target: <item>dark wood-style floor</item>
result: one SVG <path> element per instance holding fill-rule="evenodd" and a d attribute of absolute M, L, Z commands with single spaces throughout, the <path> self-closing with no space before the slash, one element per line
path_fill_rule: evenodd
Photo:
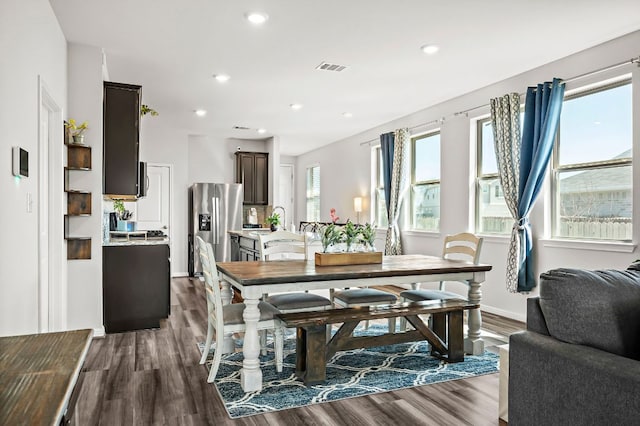
<path fill-rule="evenodd" d="M 73 419 L 75 425 L 264 425 L 397 425 L 401 424 L 450 425 L 498 425 L 498 374 L 494 374 L 349 399 L 232 420 L 228 416 L 214 385 L 206 383 L 207 369 L 199 363 L 199 352 L 195 344 L 206 336 L 206 304 L 201 283 L 195 279 L 181 278 L 172 280 L 171 297 L 171 317 L 162 323 L 160 329 L 113 334 L 93 340 L 78 383 L 79 391 Z M 525 326 L 521 323 L 483 313 L 484 329 L 496 335 L 505 336 Z"/>

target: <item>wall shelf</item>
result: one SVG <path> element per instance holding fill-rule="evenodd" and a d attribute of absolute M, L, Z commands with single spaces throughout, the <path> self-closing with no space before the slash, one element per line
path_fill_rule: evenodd
<path fill-rule="evenodd" d="M 77 217 L 87 217 L 91 216 L 92 210 L 91 191 L 69 189 L 69 176 L 71 171 L 91 171 L 91 147 L 85 145 L 68 143 L 67 135 L 65 135 L 65 144 L 67 148 L 67 165 L 64 169 L 64 190 L 67 195 L 67 212 L 64 216 L 64 237 L 67 243 L 67 260 L 86 259 L 91 259 L 91 237 L 73 236 L 69 236 L 69 219 Z"/>

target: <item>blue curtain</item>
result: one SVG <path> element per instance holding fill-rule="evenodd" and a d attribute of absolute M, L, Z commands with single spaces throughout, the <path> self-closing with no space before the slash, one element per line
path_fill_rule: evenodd
<path fill-rule="evenodd" d="M 546 82 L 527 89 L 526 95 L 521 147 L 518 207 L 518 229 L 520 240 L 520 265 L 518 273 L 518 292 L 530 292 L 536 285 L 532 255 L 532 241 L 531 228 L 529 222 L 529 213 L 539 193 L 543 183 L 553 146 L 560 117 L 564 93 L 564 84 L 558 79 L 554 78 L 552 82 Z"/>
<path fill-rule="evenodd" d="M 382 160 L 383 182 L 385 198 L 386 209 L 389 223 L 391 223 L 391 219 L 389 216 L 391 193 L 391 183 L 393 168 L 395 141 L 395 132 L 390 132 L 380 135 L 381 149 Z"/>

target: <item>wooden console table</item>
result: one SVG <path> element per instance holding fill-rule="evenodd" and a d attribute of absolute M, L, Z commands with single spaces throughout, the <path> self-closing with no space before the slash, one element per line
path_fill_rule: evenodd
<path fill-rule="evenodd" d="M 93 332 L 89 329 L 72 331 L 19 336 L 0 337 L 0 424 L 5 425 L 25 424 L 34 425 L 59 425 L 66 420 L 66 414 L 71 396 L 89 347 Z"/>

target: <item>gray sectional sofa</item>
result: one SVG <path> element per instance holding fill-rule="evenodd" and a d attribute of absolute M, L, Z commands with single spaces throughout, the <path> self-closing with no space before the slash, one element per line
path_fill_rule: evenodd
<path fill-rule="evenodd" d="M 623 425 L 640 424 L 640 264 L 635 263 L 626 270 L 591 271 L 574 269 L 558 269 L 542 274 L 540 278 L 540 296 L 528 299 L 527 312 L 527 330 L 510 336 L 508 413 L 509 425 Z"/>

